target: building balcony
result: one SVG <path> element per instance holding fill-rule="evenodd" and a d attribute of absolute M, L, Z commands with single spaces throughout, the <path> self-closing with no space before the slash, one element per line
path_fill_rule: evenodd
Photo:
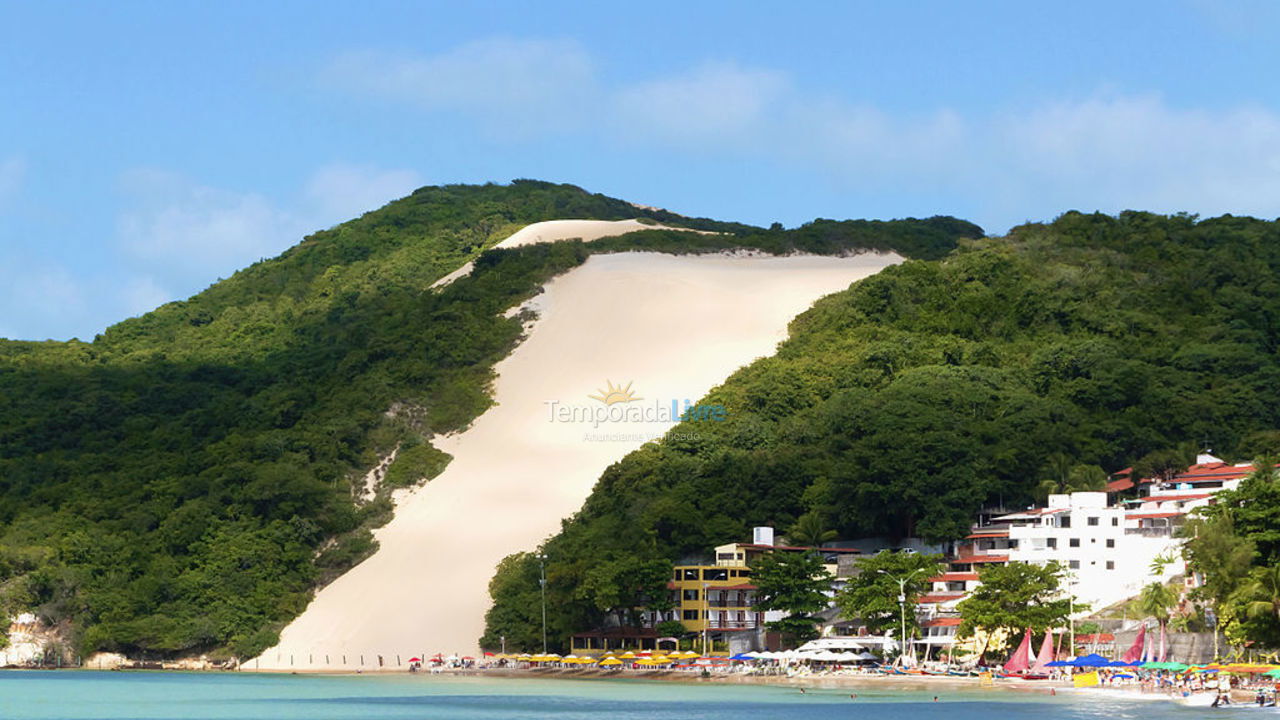
<path fill-rule="evenodd" d="M 1146 537 L 1171 537 L 1176 528 L 1167 526 L 1163 527 L 1126 528 L 1124 531 L 1126 535 Z"/>
<path fill-rule="evenodd" d="M 749 610 L 754 607 L 754 602 L 738 600 L 713 600 L 708 600 L 707 605 L 712 608 L 727 608 Z"/>

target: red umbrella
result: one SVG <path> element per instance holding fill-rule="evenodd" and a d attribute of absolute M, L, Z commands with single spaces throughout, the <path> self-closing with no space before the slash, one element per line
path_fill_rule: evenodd
<path fill-rule="evenodd" d="M 473 660 L 476 658 L 469 656 L 464 656 L 460 659 L 465 660 Z"/>
<path fill-rule="evenodd" d="M 409 662 L 421 662 L 421 658 L 417 657 L 409 658 Z"/>

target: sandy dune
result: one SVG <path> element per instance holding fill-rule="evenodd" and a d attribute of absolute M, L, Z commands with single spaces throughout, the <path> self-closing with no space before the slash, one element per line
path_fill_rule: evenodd
<path fill-rule="evenodd" d="M 685 230 L 659 224 L 647 224 L 635 219 L 615 221 L 575 219 L 538 222 L 528 225 L 493 246 L 495 248 L 510 248 L 540 242 L 550 242 L 562 240 L 577 239 L 587 242 L 602 238 L 620 235 L 639 230 L 658 229 Z M 430 286 L 434 288 L 446 285 L 461 277 L 469 275 L 473 267 L 473 263 L 467 263 L 458 269 L 442 277 Z M 706 231 L 686 230 L 684 231 L 711 234 Z"/>
<path fill-rule="evenodd" d="M 321 591 L 302 616 L 284 630 L 281 643 L 246 668 L 311 670 L 377 668 L 379 654 L 389 669 L 417 654 L 441 652 L 475 656 L 488 602 L 487 585 L 497 562 L 512 552 L 532 549 L 582 504 L 603 468 L 671 426 L 669 422 L 591 424 L 551 421 L 551 401 L 565 407 L 604 408 L 592 398 L 609 383 L 631 386 L 637 401 L 612 407 L 669 407 L 672 400 L 697 400 L 735 369 L 774 350 L 791 319 L 818 298 L 902 260 L 898 256 L 869 254 L 845 258 L 801 256 L 786 257 L 670 256 L 647 252 L 597 256 L 550 283 L 538 301 L 541 314 L 528 339 L 497 366 L 496 405 L 461 434 L 437 442 L 455 458 L 444 474 L 401 500 L 393 521 L 377 533 L 381 548 L 375 555 Z"/>

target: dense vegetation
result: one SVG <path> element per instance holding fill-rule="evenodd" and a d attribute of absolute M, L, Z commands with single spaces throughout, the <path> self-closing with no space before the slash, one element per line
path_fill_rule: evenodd
<path fill-rule="evenodd" d="M 313 235 L 276 259 L 262 261 L 190 299 L 111 327 L 92 342 L 44 343 L 0 341 L 0 614 L 31 610 L 68 629 L 79 649 L 171 655 L 207 650 L 246 657 L 275 642 L 277 629 L 303 609 L 315 588 L 369 554 L 375 547 L 369 530 L 390 516 L 385 487 L 416 483 L 439 473 L 449 459 L 426 442 L 433 434 L 462 429 L 490 404 L 491 367 L 520 340 L 521 322 L 502 313 L 536 291 L 545 280 L 584 261 L 589 252 L 646 248 L 674 251 L 751 247 L 777 253 L 797 249 L 838 253 L 872 247 L 931 257 L 954 247 L 957 233 L 981 234 L 976 227 L 946 218 L 885 223 L 816 223 L 797 230 L 765 230 L 647 210 L 570 186 L 520 180 L 510 185 L 428 187 L 352 222 Z M 593 245 L 571 242 L 485 251 L 525 223 L 558 218 L 634 218 L 725 233 L 701 236 L 654 230 Z M 363 475 L 396 449 L 381 492 L 366 498 Z M 439 291 L 428 290 L 433 281 L 474 258 L 475 272 Z"/>
<path fill-rule="evenodd" d="M 1116 217 L 1072 212 L 1048 224 L 1021 225 L 1005 237 L 970 241 L 940 262 L 907 262 L 826 298 L 792 323 L 791 337 L 776 354 L 742 369 L 702 401 L 727 407 L 726 422 L 681 424 L 662 442 L 649 444 L 607 469 L 583 509 L 545 544 L 552 633 L 557 639 L 600 622 L 607 603 L 643 604 L 662 595 L 662 588 L 633 583 L 599 598 L 583 586 L 582 577 L 614 563 L 702 558 L 717 544 L 745 539 L 752 525 L 785 527 L 810 514 L 845 537 L 918 535 L 933 541 L 961 538 L 983 503 L 1026 503 L 1042 492 L 1045 478 L 1067 485 L 1094 483 L 1092 465 L 1112 471 L 1188 440 L 1209 443 L 1219 455 L 1237 456 L 1280 420 L 1280 223 L 1227 216 L 1210 220 L 1129 212 Z M 534 619 L 537 592 L 501 576 L 494 581 L 495 604 L 484 643 Z M 511 578 L 527 577 L 530 555 L 512 558 L 502 569 Z"/>
<path fill-rule="evenodd" d="M 1276 467 L 1280 459 L 1273 455 L 1262 455 L 1254 461 L 1255 470 L 1243 480 L 1237 490 L 1220 492 L 1214 504 L 1202 509 L 1203 517 L 1193 521 L 1186 529 L 1187 540 L 1186 555 L 1193 570 L 1201 574 L 1204 581 L 1192 594 L 1198 602 L 1197 616 L 1184 620 L 1214 620 L 1208 624 L 1239 648 L 1249 645 L 1271 648 L 1280 647 L 1280 470 Z"/>

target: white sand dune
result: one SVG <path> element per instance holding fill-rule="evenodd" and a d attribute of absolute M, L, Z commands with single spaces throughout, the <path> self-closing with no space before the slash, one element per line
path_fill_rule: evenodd
<path fill-rule="evenodd" d="M 576 239 L 588 242 L 602 238 L 620 235 L 639 230 L 654 229 L 680 230 L 705 234 L 716 234 L 706 231 L 688 230 L 660 224 L 645 224 L 636 219 L 613 221 L 578 219 L 568 219 L 539 222 L 528 225 L 493 246 L 495 248 L 510 248 L 534 243 Z M 469 262 L 458 269 L 438 279 L 431 287 L 441 287 L 471 273 L 474 264 Z"/>
<path fill-rule="evenodd" d="M 671 426 L 670 422 L 587 424 L 551 422 L 549 403 L 603 408 L 588 396 L 612 383 L 632 383 L 638 406 L 697 400 L 741 365 L 773 352 L 791 319 L 817 299 L 902 260 L 893 254 L 866 254 L 843 258 L 803 256 L 780 257 L 672 256 L 647 252 L 593 256 L 582 266 L 550 282 L 538 302 L 541 313 L 527 340 L 497 366 L 496 405 L 464 432 L 437 442 L 455 458 L 442 475 L 402 499 L 393 520 L 376 534 L 382 546 L 376 554 L 319 592 L 306 611 L 283 632 L 281 643 L 245 668 L 308 670 L 377 669 L 380 654 L 387 670 L 403 670 L 409 656 L 438 652 L 475 655 L 489 599 L 486 587 L 499 560 L 513 552 L 533 549 L 581 506 L 603 469 Z"/>

